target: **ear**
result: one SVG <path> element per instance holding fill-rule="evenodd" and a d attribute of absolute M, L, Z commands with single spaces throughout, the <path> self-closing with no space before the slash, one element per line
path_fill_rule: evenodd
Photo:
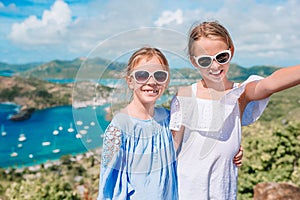
<path fill-rule="evenodd" d="M 132 77 L 130 76 L 126 76 L 126 81 L 129 88 L 129 89 L 133 90 L 131 89 L 134 89 L 134 81 Z"/>

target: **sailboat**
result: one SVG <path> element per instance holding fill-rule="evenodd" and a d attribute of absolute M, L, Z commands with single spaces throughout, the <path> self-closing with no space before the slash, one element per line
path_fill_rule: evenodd
<path fill-rule="evenodd" d="M 12 154 L 11 152 L 10 157 L 17 157 L 18 155 L 18 154 L 14 149 L 13 147 L 12 150 Z"/>
<path fill-rule="evenodd" d="M 71 133 L 75 131 L 73 127 L 72 123 L 70 123 L 70 126 L 67 131 Z"/>
<path fill-rule="evenodd" d="M 53 144 L 54 147 L 52 151 L 52 153 L 54 153 L 55 154 L 60 152 L 60 149 L 58 148 L 56 148 L 56 142 L 54 140 L 54 146 Z"/>
<path fill-rule="evenodd" d="M 91 143 L 92 141 L 93 140 L 89 138 L 87 139 L 86 140 L 87 143 Z"/>
<path fill-rule="evenodd" d="M 43 143 L 42 141 L 42 146 L 48 146 L 52 143 L 49 141 L 44 141 Z"/>
<path fill-rule="evenodd" d="M 48 146 L 52 143 L 49 141 L 48 141 L 44 138 L 43 143 L 42 141 L 42 146 Z"/>
<path fill-rule="evenodd" d="M 4 127 L 4 124 L 2 124 L 1 127 L 1 134 L 2 136 L 6 136 L 7 134 Z"/>
<path fill-rule="evenodd" d="M 93 122 L 90 122 L 91 127 L 92 126 L 95 126 L 95 122 L 91 121 Z"/>
<path fill-rule="evenodd" d="M 62 131 L 63 129 L 62 125 L 61 127 L 60 125 L 58 128 L 59 131 Z"/>
<path fill-rule="evenodd" d="M 17 157 L 18 155 L 18 153 L 17 152 L 13 152 L 9 155 L 12 157 Z"/>
<path fill-rule="evenodd" d="M 19 136 L 18 140 L 19 142 L 23 142 L 26 141 L 27 138 L 26 137 L 24 133 L 21 133 Z"/>
<path fill-rule="evenodd" d="M 60 149 L 56 148 L 57 149 L 53 149 L 52 152 L 55 153 L 59 153 L 60 151 Z"/>
<path fill-rule="evenodd" d="M 75 123 L 80 126 L 83 125 L 83 122 L 79 120 Z"/>
<path fill-rule="evenodd" d="M 54 130 L 53 133 L 53 135 L 58 135 L 59 133 L 59 131 L 58 130 Z"/>
<path fill-rule="evenodd" d="M 79 130 L 80 134 L 84 135 L 87 134 L 87 130 L 80 130 L 80 132 Z"/>

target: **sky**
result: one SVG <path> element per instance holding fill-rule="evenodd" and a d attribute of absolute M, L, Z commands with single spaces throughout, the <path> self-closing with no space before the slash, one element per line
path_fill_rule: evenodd
<path fill-rule="evenodd" d="M 166 0 L 162 1 L 158 0 L 145 1 L 135 0 L 58 0 L 54 1 L 38 0 L 0 0 L 0 62 L 15 64 L 35 62 L 48 62 L 56 59 L 63 60 L 72 60 L 79 57 L 97 56 L 114 60 L 120 59 L 142 45 L 156 46 L 181 59 L 186 59 L 187 34 L 194 23 L 209 20 L 217 20 L 227 28 L 235 44 L 235 53 L 232 61 L 244 67 L 249 67 L 259 65 L 266 65 L 283 67 L 300 64 L 300 14 L 299 10 L 300 1 L 294 0 L 223 0 L 214 0 L 210 1 L 202 0 Z"/>

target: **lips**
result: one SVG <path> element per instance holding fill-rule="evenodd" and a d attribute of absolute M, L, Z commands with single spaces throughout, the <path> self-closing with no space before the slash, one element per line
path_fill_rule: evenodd
<path fill-rule="evenodd" d="M 220 70 L 214 71 L 211 70 L 210 69 L 209 74 L 214 75 L 220 75 L 223 71 L 224 70 Z"/>

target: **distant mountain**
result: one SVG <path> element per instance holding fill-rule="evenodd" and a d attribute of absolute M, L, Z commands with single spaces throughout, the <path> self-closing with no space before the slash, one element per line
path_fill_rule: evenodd
<path fill-rule="evenodd" d="M 36 68 L 37 67 L 43 63 L 37 63 L 39 62 L 34 63 L 20 64 L 9 64 L 1 62 L 0 63 L 0 74 L 5 74 L 9 75 L 25 71 Z"/>
<path fill-rule="evenodd" d="M 84 59 L 86 58 L 78 58 L 71 61 L 67 61 L 55 60 L 41 65 L 35 68 L 30 69 L 18 74 L 23 77 L 33 77 L 41 79 L 71 79 L 77 76 L 83 76 L 86 78 L 93 78 L 101 76 L 106 78 L 109 77 L 115 77 L 117 73 L 113 73 L 117 70 L 122 70 L 125 68 L 125 64 L 119 63 L 111 63 L 111 61 L 100 58 Z"/>
<path fill-rule="evenodd" d="M 70 61 L 56 60 L 42 64 L 40 63 L 33 63 L 21 65 L 13 65 L 2 63 L 0 63 L 0 74 L 11 73 L 23 77 L 32 77 L 44 80 L 49 79 L 73 79 L 77 77 L 82 78 L 94 79 L 105 78 L 123 78 L 126 67 L 125 63 L 112 62 L 108 60 L 100 58 L 78 58 Z M 264 77 L 269 75 L 280 67 L 268 66 L 256 66 L 248 68 L 245 68 L 239 65 L 232 63 L 230 69 L 228 73 L 228 77 L 232 80 L 237 81 L 242 81 L 246 79 L 251 75 L 256 74 Z M 196 68 L 172 68 L 171 73 L 172 79 L 197 79 L 201 76 L 199 72 Z"/>
<path fill-rule="evenodd" d="M 239 65 L 233 63 L 233 64 L 230 65 L 230 70 L 229 68 L 228 76 L 230 80 L 238 81 L 242 81 L 247 79 L 250 75 L 259 75 L 265 77 L 269 75 L 278 69 L 279 69 L 279 67 L 267 66 L 256 66 L 248 68 L 245 68 Z M 176 78 L 179 79 L 180 77 L 186 79 L 197 79 L 201 76 L 199 72 L 196 68 L 183 68 L 181 69 L 171 69 L 171 74 L 173 74 L 172 78 Z"/>

